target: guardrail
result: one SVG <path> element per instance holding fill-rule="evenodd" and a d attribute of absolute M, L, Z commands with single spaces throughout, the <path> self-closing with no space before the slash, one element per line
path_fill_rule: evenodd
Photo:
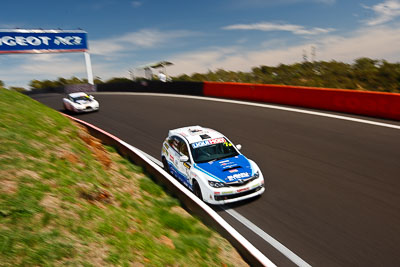
<path fill-rule="evenodd" d="M 256 248 L 206 204 L 197 198 L 194 194 L 181 184 L 174 178 L 166 172 L 159 166 L 153 162 L 139 150 L 107 132 L 86 122 L 65 114 L 63 115 L 83 125 L 88 129 L 89 133 L 102 141 L 106 145 L 116 148 L 119 153 L 130 160 L 137 165 L 141 166 L 145 171 L 149 175 L 162 185 L 170 192 L 178 198 L 187 210 L 200 217 L 205 224 L 214 228 L 234 246 L 244 259 L 248 263 L 252 266 L 276 266 Z"/>
<path fill-rule="evenodd" d="M 253 101 L 273 103 L 311 108 L 355 114 L 390 119 L 400 120 L 400 94 L 339 89 L 332 89 L 292 86 L 278 85 L 253 84 L 235 83 L 209 82 L 204 82 L 203 91 L 204 96 L 224 98 Z"/>

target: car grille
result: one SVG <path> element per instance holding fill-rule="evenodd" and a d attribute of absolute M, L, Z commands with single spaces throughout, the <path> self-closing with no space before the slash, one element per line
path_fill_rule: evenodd
<path fill-rule="evenodd" d="M 234 194 L 226 195 L 215 195 L 214 198 L 217 201 L 223 200 L 227 200 L 237 198 L 254 193 L 262 189 L 263 186 L 259 186 L 259 187 L 246 191 Z"/>
<path fill-rule="evenodd" d="M 254 177 L 251 177 L 247 179 L 243 179 L 228 183 L 225 183 L 225 185 L 235 187 L 246 185 L 248 183 L 256 179 L 256 177 L 252 176 Z"/>

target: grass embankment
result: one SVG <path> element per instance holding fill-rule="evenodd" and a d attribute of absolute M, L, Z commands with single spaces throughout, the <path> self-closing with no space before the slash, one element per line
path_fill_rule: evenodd
<path fill-rule="evenodd" d="M 166 194 L 160 186 L 156 184 L 143 173 L 141 168 L 120 157 L 113 148 L 104 146 L 85 131 L 57 112 L 16 92 L 0 89 L 0 265 L 5 266 L 69 265 L 90 266 L 120 265 L 127 266 L 237 266 L 245 264 L 228 242 L 182 209 L 177 200 Z"/>

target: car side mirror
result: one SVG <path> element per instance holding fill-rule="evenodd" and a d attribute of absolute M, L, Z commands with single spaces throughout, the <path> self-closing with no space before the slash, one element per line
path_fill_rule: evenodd
<path fill-rule="evenodd" d="M 236 147 L 239 151 L 240 150 L 242 149 L 242 145 L 241 144 L 237 144 Z"/>
<path fill-rule="evenodd" d="M 180 162 L 185 162 L 189 161 L 189 160 L 188 156 L 181 156 L 180 158 Z"/>
<path fill-rule="evenodd" d="M 94 96 L 93 95 L 89 95 L 89 97 L 92 101 L 94 98 Z"/>

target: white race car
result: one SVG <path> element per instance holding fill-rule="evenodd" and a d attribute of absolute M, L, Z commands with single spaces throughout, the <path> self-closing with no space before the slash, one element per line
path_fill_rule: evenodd
<path fill-rule="evenodd" d="M 165 170 L 180 181 L 191 190 L 197 196 L 204 201 L 211 204 L 222 204 L 229 203 L 251 198 L 260 195 L 265 191 L 263 175 L 256 163 L 248 159 L 239 152 L 241 145 L 236 146 L 231 143 L 228 138 L 217 131 L 199 126 L 191 126 L 170 130 L 168 136 L 163 143 L 161 155 L 162 160 Z"/>
<path fill-rule="evenodd" d="M 63 98 L 63 104 L 66 111 L 69 111 L 77 113 L 96 111 L 100 110 L 99 109 L 99 105 L 98 101 L 94 99 L 94 97 L 83 92 L 77 92 L 75 93 L 71 93 L 66 96 L 68 97 Z"/>

